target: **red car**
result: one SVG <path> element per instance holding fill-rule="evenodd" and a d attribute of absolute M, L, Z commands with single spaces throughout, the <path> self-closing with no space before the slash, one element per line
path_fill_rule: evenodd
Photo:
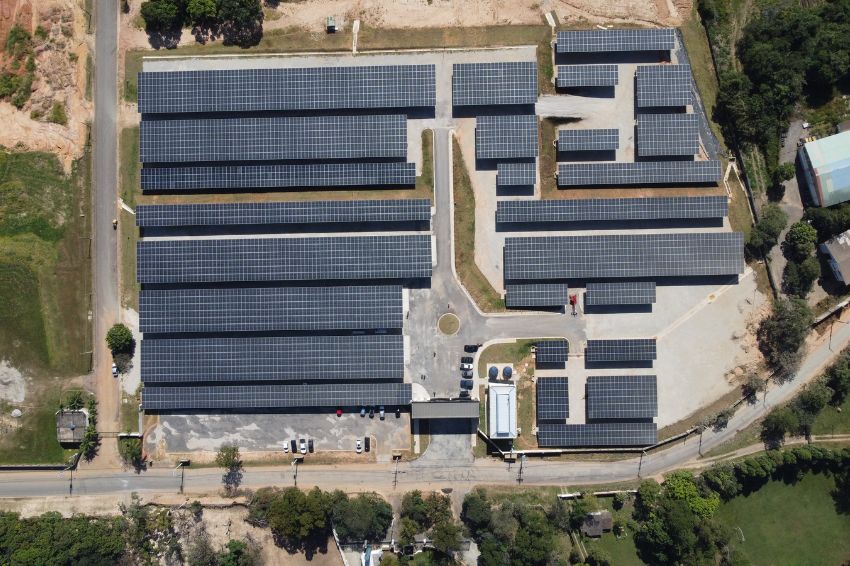
<path fill-rule="evenodd" d="M 341 417 L 343 413 L 342 409 L 341 408 L 337 408 L 336 412 L 336 416 L 339 417 Z"/>

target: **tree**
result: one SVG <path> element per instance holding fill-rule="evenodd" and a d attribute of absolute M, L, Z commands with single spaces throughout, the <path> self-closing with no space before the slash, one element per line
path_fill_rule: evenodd
<path fill-rule="evenodd" d="M 188 547 L 186 558 L 188 566 L 219 566 L 218 556 L 212 546 L 205 530 L 193 538 L 192 542 Z"/>
<path fill-rule="evenodd" d="M 383 540 L 391 523 L 393 514 L 391 506 L 376 494 L 361 494 L 353 498 L 341 497 L 337 495 L 332 511 L 333 523 L 340 538 L 344 541 L 356 541 L 361 542 L 365 540 L 378 541 Z"/>
<path fill-rule="evenodd" d="M 484 533 L 478 546 L 479 550 L 479 566 L 503 566 L 510 563 L 507 546 L 504 542 L 496 538 L 492 533 Z"/>
<path fill-rule="evenodd" d="M 801 357 L 800 351 L 813 319 L 813 315 L 807 304 L 797 298 L 775 300 L 773 313 L 762 321 L 757 332 L 759 347 L 768 365 L 775 373 L 775 378 L 780 382 L 790 379 L 798 367 Z"/>
<path fill-rule="evenodd" d="M 158 32 L 171 31 L 175 29 L 179 29 L 182 24 L 182 16 L 176 4 L 168 0 L 149 0 L 141 3 L 140 13 L 145 22 L 146 28 L 149 32 L 153 31 Z"/>
<path fill-rule="evenodd" d="M 451 509 L 451 502 L 448 496 L 433 492 L 425 498 L 424 503 L 425 519 L 424 526 L 430 528 L 438 523 L 453 520 Z"/>
<path fill-rule="evenodd" d="M 218 557 L 218 562 L 219 566 L 254 566 L 260 564 L 259 557 L 259 549 L 253 544 L 244 541 L 231 539 L 226 545 L 224 550 Z"/>
<path fill-rule="evenodd" d="M 82 391 L 78 390 L 74 390 L 69 392 L 67 399 L 67 408 L 72 411 L 76 411 L 82 409 L 84 405 L 84 397 Z"/>
<path fill-rule="evenodd" d="M 842 403 L 850 393 L 850 364 L 848 364 L 848 352 L 846 349 L 840 358 L 826 373 L 826 383 L 833 391 L 832 403 L 837 404 Z"/>
<path fill-rule="evenodd" d="M 640 518 L 648 518 L 656 506 L 662 492 L 661 487 L 655 480 L 650 479 L 642 481 L 638 488 L 635 509 L 636 515 Z"/>
<path fill-rule="evenodd" d="M 492 515 L 492 509 L 484 491 L 479 488 L 467 494 L 464 499 L 462 506 L 461 519 L 468 528 L 473 539 L 479 541 L 484 533 L 489 527 Z"/>
<path fill-rule="evenodd" d="M 793 179 L 796 173 L 795 165 L 791 161 L 786 163 L 782 163 L 777 166 L 775 170 L 775 179 L 774 179 L 777 184 Z"/>
<path fill-rule="evenodd" d="M 246 47 L 257 44 L 262 36 L 262 28 L 263 14 L 260 0 L 218 0 L 218 14 L 221 25 L 225 43 L 238 45 Z"/>
<path fill-rule="evenodd" d="M 242 468 L 242 463 L 238 446 L 235 444 L 223 444 L 216 455 L 215 462 L 217 466 L 225 470 L 222 480 L 226 493 L 233 494 L 238 488 L 241 483 L 243 475 Z"/>
<path fill-rule="evenodd" d="M 711 422 L 712 427 L 715 431 L 719 431 L 725 429 L 728 425 L 729 422 L 734 415 L 735 411 L 734 408 L 729 407 L 717 413 L 713 418 Z"/>
<path fill-rule="evenodd" d="M 131 354 L 135 347 L 135 341 L 129 328 L 124 325 L 119 323 L 112 326 L 107 333 L 106 338 L 107 344 L 113 355 L 118 353 Z"/>
<path fill-rule="evenodd" d="M 713 466 L 704 471 L 700 477 L 701 481 L 710 489 L 717 494 L 724 500 L 728 501 L 740 493 L 741 486 L 736 476 L 734 467 L 730 464 L 726 463 L 721 463 Z"/>
<path fill-rule="evenodd" d="M 119 438 L 118 444 L 119 454 L 124 462 L 138 470 L 142 467 L 143 463 L 142 443 L 140 438 L 127 437 L 123 438 Z"/>
<path fill-rule="evenodd" d="M 806 222 L 796 222 L 791 226 L 786 234 L 783 244 L 783 252 L 790 261 L 800 262 L 809 257 L 814 253 L 818 237 L 817 230 Z"/>
<path fill-rule="evenodd" d="M 799 419 L 792 409 L 788 407 L 779 407 L 770 412 L 764 420 L 762 424 L 762 430 L 761 435 L 764 442 L 771 445 L 780 444 L 783 440 L 785 435 L 796 432 L 799 426 Z"/>
<path fill-rule="evenodd" d="M 777 204 L 769 203 L 762 208 L 761 214 L 756 224 L 748 237 L 747 246 L 751 254 L 758 255 L 765 255 L 777 242 L 779 236 L 787 223 L 787 216 Z"/>
<path fill-rule="evenodd" d="M 400 564 L 399 560 L 395 554 L 384 553 L 381 558 L 380 562 L 380 566 L 399 566 Z"/>
<path fill-rule="evenodd" d="M 450 517 L 442 519 L 434 525 L 431 534 L 432 543 L 435 549 L 449 556 L 460 550 L 461 536 L 461 529 Z"/>
<path fill-rule="evenodd" d="M 188 0 L 187 9 L 187 13 L 190 23 L 197 25 L 207 24 L 213 22 L 217 16 L 217 8 L 215 0 Z"/>
<path fill-rule="evenodd" d="M 766 380 L 757 374 L 753 373 L 750 373 L 742 387 L 744 395 L 750 400 L 754 401 L 758 393 L 763 392 L 766 388 Z"/>
<path fill-rule="evenodd" d="M 402 546 L 407 546 L 413 544 L 415 541 L 415 536 L 421 532 L 420 526 L 414 521 L 407 517 L 403 517 L 400 519 L 399 530 L 399 544 Z"/>
<path fill-rule="evenodd" d="M 412 521 L 424 529 L 426 528 L 427 515 L 426 504 L 419 489 L 405 493 L 402 499 L 400 515 Z"/>
<path fill-rule="evenodd" d="M 513 564 L 545 564 L 551 553 L 554 549 L 555 543 L 554 531 L 541 510 L 528 507 L 524 507 L 520 510 L 519 517 L 520 526 L 517 531 L 514 542 L 509 551 Z"/>
<path fill-rule="evenodd" d="M 592 548 L 588 553 L 586 563 L 590 566 L 611 566 L 613 563 L 609 554 L 603 550 L 598 548 Z"/>
<path fill-rule="evenodd" d="M 626 500 L 626 496 L 623 492 L 619 492 L 614 494 L 613 499 L 613 507 L 615 510 L 619 510 L 623 508 L 625 504 Z"/>
<path fill-rule="evenodd" d="M 711 492 L 704 496 L 700 493 L 695 479 L 692 473 L 687 471 L 679 471 L 671 474 L 664 483 L 664 489 L 667 494 L 674 499 L 678 500 L 682 500 L 686 502 L 691 512 L 703 519 L 707 519 L 711 517 L 720 505 L 720 499 L 717 493 Z"/>
<path fill-rule="evenodd" d="M 579 498 L 572 501 L 569 514 L 569 527 L 573 530 L 577 530 L 582 526 L 587 515 L 590 510 L 590 506 L 585 498 Z"/>

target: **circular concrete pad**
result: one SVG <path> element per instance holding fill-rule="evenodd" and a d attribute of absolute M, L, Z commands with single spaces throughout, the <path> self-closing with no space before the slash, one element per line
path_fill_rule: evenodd
<path fill-rule="evenodd" d="M 438 321 L 438 328 L 441 333 L 445 335 L 453 335 L 458 332 L 460 325 L 460 321 L 458 317 L 451 313 L 446 313 L 441 316 Z"/>

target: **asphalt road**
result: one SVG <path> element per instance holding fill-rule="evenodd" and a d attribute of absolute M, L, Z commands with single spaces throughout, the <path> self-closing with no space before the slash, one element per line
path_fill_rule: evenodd
<path fill-rule="evenodd" d="M 104 341 L 105 333 L 111 325 L 119 321 L 120 311 L 118 284 L 118 236 L 112 225 L 112 220 L 117 217 L 117 61 L 118 1 L 97 2 L 94 68 L 94 184 L 92 194 L 92 222 L 94 333 L 94 370 L 96 379 L 99 417 L 98 429 L 102 432 L 116 432 L 119 427 L 118 385 L 111 375 L 111 357 Z M 99 456 L 91 465 L 98 467 L 114 467 L 119 463 L 115 442 L 108 440 L 102 443 Z"/>

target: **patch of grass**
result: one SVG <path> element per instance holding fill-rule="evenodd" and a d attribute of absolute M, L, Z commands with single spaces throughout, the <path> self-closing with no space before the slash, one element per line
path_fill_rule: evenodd
<path fill-rule="evenodd" d="M 563 488 L 555 486 L 545 486 L 526 488 L 519 488 L 511 486 L 489 486 L 485 488 L 487 495 L 494 503 L 499 504 L 503 503 L 507 501 L 535 506 L 543 506 L 548 507 L 553 503 L 558 494 L 565 491 Z"/>
<path fill-rule="evenodd" d="M 486 396 L 486 391 L 484 386 L 479 386 L 478 390 L 479 408 L 479 423 L 478 428 L 486 434 L 488 433 L 488 425 L 486 413 L 486 405 L 487 401 Z M 476 442 L 473 450 L 475 458 L 482 458 L 487 456 L 487 446 L 483 439 L 476 433 Z"/>
<path fill-rule="evenodd" d="M 23 414 L 21 418 L 20 427 L 9 433 L 4 435 L 0 447 L 0 461 L 4 464 L 56 464 L 65 462 L 73 451 L 67 451 L 62 448 L 57 440 L 55 414 L 58 409 L 61 392 L 60 386 L 54 384 L 43 390 L 39 396 L 37 403 L 30 408 L 22 408 Z"/>
<path fill-rule="evenodd" d="M 741 398 L 742 394 L 740 389 L 737 387 L 709 405 L 703 406 L 701 409 L 682 420 L 667 426 L 658 431 L 658 439 L 663 440 L 677 435 L 683 433 L 692 428 L 705 418 L 713 416 L 723 410 L 732 406 L 735 402 Z"/>
<path fill-rule="evenodd" d="M 744 553 L 753 564 L 843 564 L 850 556 L 850 538 L 846 537 L 850 529 L 850 515 L 837 515 L 831 493 L 835 483 L 829 476 L 808 474 L 795 484 L 789 485 L 776 481 L 770 482 L 752 495 L 737 497 L 721 505 L 715 517 L 735 532 L 731 545 Z M 737 531 L 739 527 L 743 533 L 743 543 Z"/>
<path fill-rule="evenodd" d="M 620 566 L 641 566 L 645 564 L 638 556 L 633 537 L 634 533 L 627 527 L 625 535 L 617 539 L 613 532 L 604 534 L 599 539 L 583 538 L 585 548 L 589 551 L 595 548 L 601 549 L 611 557 L 611 563 Z M 614 510 L 612 497 L 600 497 L 595 500 L 599 503 L 599 508 L 610 511 L 615 520 L 619 519 L 627 523 L 632 516 L 634 509 L 633 500 L 629 497 L 621 510 Z"/>
<path fill-rule="evenodd" d="M 734 437 L 709 451 L 704 452 L 704 457 L 715 457 L 730 453 L 754 444 L 760 442 L 761 422 L 760 420 L 737 433 Z"/>
<path fill-rule="evenodd" d="M 481 378 L 487 379 L 487 365 L 499 362 L 512 363 L 516 367 L 531 356 L 531 347 L 540 339 L 521 339 L 514 342 L 494 344 L 485 348 L 479 357 L 478 368 L 478 373 Z"/>
<path fill-rule="evenodd" d="M 685 45 L 695 81 L 713 132 L 724 147 L 726 145 L 720 127 L 711 119 L 716 104 L 719 88 L 706 32 L 698 13 L 695 2 L 689 18 L 683 22 L 680 28 Z"/>
<path fill-rule="evenodd" d="M 273 8 L 267 7 L 263 7 L 263 17 L 264 21 L 275 21 L 281 19 L 282 15 L 279 11 Z"/>
<path fill-rule="evenodd" d="M 85 68 L 86 76 L 85 97 L 87 101 L 92 101 L 93 77 L 93 59 L 90 53 L 86 56 L 86 70 Z"/>
<path fill-rule="evenodd" d="M 138 239 L 138 231 L 135 225 L 135 219 L 133 215 L 122 209 L 119 218 L 121 297 L 122 305 L 138 310 L 138 300 L 140 285 L 136 279 L 136 243 Z M 139 177 L 140 166 L 139 159 L 139 126 L 123 128 L 119 136 L 120 192 L 122 200 L 131 208 L 135 209 L 137 196 L 140 192 Z"/>
<path fill-rule="evenodd" d="M 850 432 L 850 398 L 848 398 L 837 408 L 829 405 L 820 412 L 814 422 L 812 428 L 812 434 L 817 435 L 846 434 Z"/>
<path fill-rule="evenodd" d="M 60 102 L 54 102 L 50 113 L 48 117 L 48 121 L 54 123 L 61 125 L 67 125 L 68 120 L 64 104 Z"/>
<path fill-rule="evenodd" d="M 417 192 L 427 192 L 433 195 L 434 186 L 433 169 L 433 131 L 429 129 L 422 132 L 422 170 L 421 175 L 417 176 L 416 183 L 416 188 Z"/>
<path fill-rule="evenodd" d="M 135 395 L 128 395 L 122 392 L 122 399 L 119 407 L 120 417 L 120 432 L 138 432 L 139 423 L 138 412 L 138 408 L 140 401 L 140 395 L 138 390 Z M 124 402 L 125 398 L 127 402 Z"/>
<path fill-rule="evenodd" d="M 555 94 L 554 77 L 554 56 L 551 43 L 551 38 L 539 42 L 536 50 L 538 73 L 538 86 L 540 94 Z"/>
<path fill-rule="evenodd" d="M 460 326 L 460 321 L 456 315 L 448 313 L 440 317 L 438 321 L 438 327 L 441 333 L 448 335 L 452 335 L 456 333 Z"/>
<path fill-rule="evenodd" d="M 453 189 L 454 211 L 454 252 L 455 269 L 460 280 L 478 306 L 485 312 L 505 312 L 504 301 L 481 272 L 475 261 L 475 198 L 467 167 L 464 160 L 459 143 L 453 138 Z"/>

